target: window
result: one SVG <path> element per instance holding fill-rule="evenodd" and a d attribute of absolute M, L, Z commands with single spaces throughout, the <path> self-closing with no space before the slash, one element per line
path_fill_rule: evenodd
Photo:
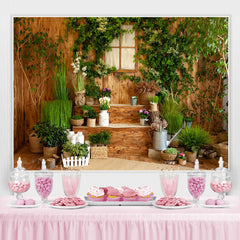
<path fill-rule="evenodd" d="M 106 63 L 117 68 L 118 72 L 135 72 L 136 68 L 136 65 L 134 61 L 134 57 L 136 50 L 135 32 L 131 33 L 125 33 L 118 38 L 119 39 L 114 39 L 110 45 L 113 51 L 107 52 L 106 51 L 105 58 Z M 132 29 L 132 25 L 122 25 L 122 29 L 126 30 L 130 30 Z"/>

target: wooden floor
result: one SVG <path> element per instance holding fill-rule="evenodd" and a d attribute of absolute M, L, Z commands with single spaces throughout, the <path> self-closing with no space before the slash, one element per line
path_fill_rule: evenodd
<path fill-rule="evenodd" d="M 85 170 L 192 170 L 194 166 L 193 167 L 193 163 L 189 163 L 188 162 L 186 166 L 182 166 L 178 164 L 174 165 L 170 165 L 162 163 L 162 161 L 157 159 L 151 159 L 147 157 L 143 156 L 130 156 L 124 159 L 117 158 L 95 159 L 90 159 L 89 165 L 80 169 Z M 19 156 L 22 158 L 23 163 L 23 167 L 29 170 L 40 170 L 41 169 L 39 158 L 42 157 L 42 154 L 34 154 L 30 152 L 28 146 L 24 146 L 24 147 L 14 154 L 14 167 L 16 167 L 16 163 Z M 209 159 L 199 158 L 200 165 L 200 169 L 205 170 L 212 170 L 218 167 L 218 158 L 214 159 Z M 53 170 L 60 170 L 64 168 L 59 165 Z"/>

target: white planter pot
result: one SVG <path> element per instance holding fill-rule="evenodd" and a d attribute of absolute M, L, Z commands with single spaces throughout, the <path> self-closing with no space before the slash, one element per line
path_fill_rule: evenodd
<path fill-rule="evenodd" d="M 140 118 L 140 124 L 141 126 L 145 126 L 147 121 L 147 119 L 144 119 Z"/>
<path fill-rule="evenodd" d="M 108 114 L 107 110 L 101 110 L 101 112 L 99 114 L 99 125 L 103 127 L 105 127 L 109 126 L 109 112 Z"/>

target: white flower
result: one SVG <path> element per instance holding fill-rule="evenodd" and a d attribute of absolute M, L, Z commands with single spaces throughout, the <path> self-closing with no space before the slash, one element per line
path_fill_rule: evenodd
<path fill-rule="evenodd" d="M 82 70 L 84 73 L 87 69 L 87 66 L 86 66 L 82 68 Z"/>

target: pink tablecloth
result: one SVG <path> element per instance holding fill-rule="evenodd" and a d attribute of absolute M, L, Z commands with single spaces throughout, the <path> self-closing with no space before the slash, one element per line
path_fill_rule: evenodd
<path fill-rule="evenodd" d="M 4 197 L 0 197 L 0 240 L 71 240 L 75 239 L 88 240 L 129 240 L 195 240 L 240 240 L 240 203 L 239 198 L 227 198 L 234 206 L 224 209 L 193 208 L 177 210 L 167 210 L 156 208 L 152 206 L 142 207 L 144 206 L 132 207 L 93 207 L 93 206 L 75 210 L 62 210 L 45 207 L 26 209 L 9 208 L 8 203 L 14 198 Z"/>

